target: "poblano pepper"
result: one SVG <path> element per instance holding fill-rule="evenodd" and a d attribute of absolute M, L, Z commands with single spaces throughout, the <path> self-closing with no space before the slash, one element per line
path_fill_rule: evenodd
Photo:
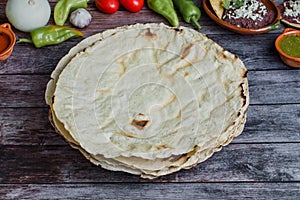
<path fill-rule="evenodd" d="M 199 8 L 194 4 L 193 0 L 173 0 L 174 5 L 178 8 L 185 22 L 194 24 L 194 26 L 198 29 L 202 28 L 201 27 L 197 20 L 199 20 L 201 16 L 201 12 Z"/>
<path fill-rule="evenodd" d="M 81 32 L 75 29 L 63 26 L 57 26 L 53 25 L 51 26 L 47 26 L 36 29 L 30 32 L 31 38 L 31 39 L 32 40 L 23 38 L 19 39 L 18 43 L 21 42 L 33 43 L 36 48 L 39 48 L 45 46 L 54 45 L 59 44 L 69 39 L 83 36 L 84 34 Z"/>
<path fill-rule="evenodd" d="M 63 26 L 68 18 L 69 14 L 73 11 L 79 8 L 87 8 L 89 0 L 59 0 L 56 4 L 54 10 L 54 20 L 56 25 Z"/>
<path fill-rule="evenodd" d="M 148 7 L 159 14 L 160 14 L 166 18 L 172 26 L 177 27 L 179 26 L 179 20 L 176 12 L 174 8 L 174 6 L 172 0 L 147 0 Z"/>

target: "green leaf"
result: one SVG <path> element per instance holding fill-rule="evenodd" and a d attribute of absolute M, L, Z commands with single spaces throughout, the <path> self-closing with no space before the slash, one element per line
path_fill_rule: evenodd
<path fill-rule="evenodd" d="M 231 0 L 223 0 L 222 7 L 227 10 L 229 9 L 230 3 Z"/>
<path fill-rule="evenodd" d="M 235 9 L 237 9 L 243 6 L 244 4 L 244 0 L 233 0 L 233 5 Z"/>

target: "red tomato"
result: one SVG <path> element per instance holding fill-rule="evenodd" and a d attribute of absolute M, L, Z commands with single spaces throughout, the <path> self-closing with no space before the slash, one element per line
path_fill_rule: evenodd
<path fill-rule="evenodd" d="M 119 8 L 119 1 L 117 0 L 96 0 L 95 3 L 96 3 L 96 7 L 101 11 L 108 14 L 112 14 L 116 12 Z"/>
<path fill-rule="evenodd" d="M 129 11 L 132 12 L 139 12 L 142 8 L 144 4 L 144 0 L 120 0 L 120 4 L 124 7 Z"/>

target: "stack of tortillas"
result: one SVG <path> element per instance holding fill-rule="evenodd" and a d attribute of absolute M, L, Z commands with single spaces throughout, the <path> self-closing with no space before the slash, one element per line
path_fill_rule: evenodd
<path fill-rule="evenodd" d="M 172 28 L 162 24 L 139 24 L 117 28 L 100 33 L 87 38 L 71 49 L 69 53 L 61 59 L 53 73 L 47 86 L 46 97 L 47 103 L 50 107 L 50 120 L 55 128 L 73 147 L 78 149 L 83 155 L 93 163 L 106 169 L 131 173 L 147 178 L 153 178 L 175 172 L 181 169 L 190 168 L 205 160 L 242 132 L 245 123 L 246 113 L 249 103 L 248 84 L 246 76 L 247 71 L 241 60 L 221 47 L 201 33 L 185 27 Z"/>

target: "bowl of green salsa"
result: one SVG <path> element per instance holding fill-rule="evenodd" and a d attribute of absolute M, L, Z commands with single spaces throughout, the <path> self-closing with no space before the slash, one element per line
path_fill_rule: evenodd
<path fill-rule="evenodd" d="M 292 67 L 299 67 L 300 69 L 300 30 L 298 30 L 290 28 L 286 28 L 280 36 L 276 39 L 275 44 L 277 50 L 283 62 Z"/>

